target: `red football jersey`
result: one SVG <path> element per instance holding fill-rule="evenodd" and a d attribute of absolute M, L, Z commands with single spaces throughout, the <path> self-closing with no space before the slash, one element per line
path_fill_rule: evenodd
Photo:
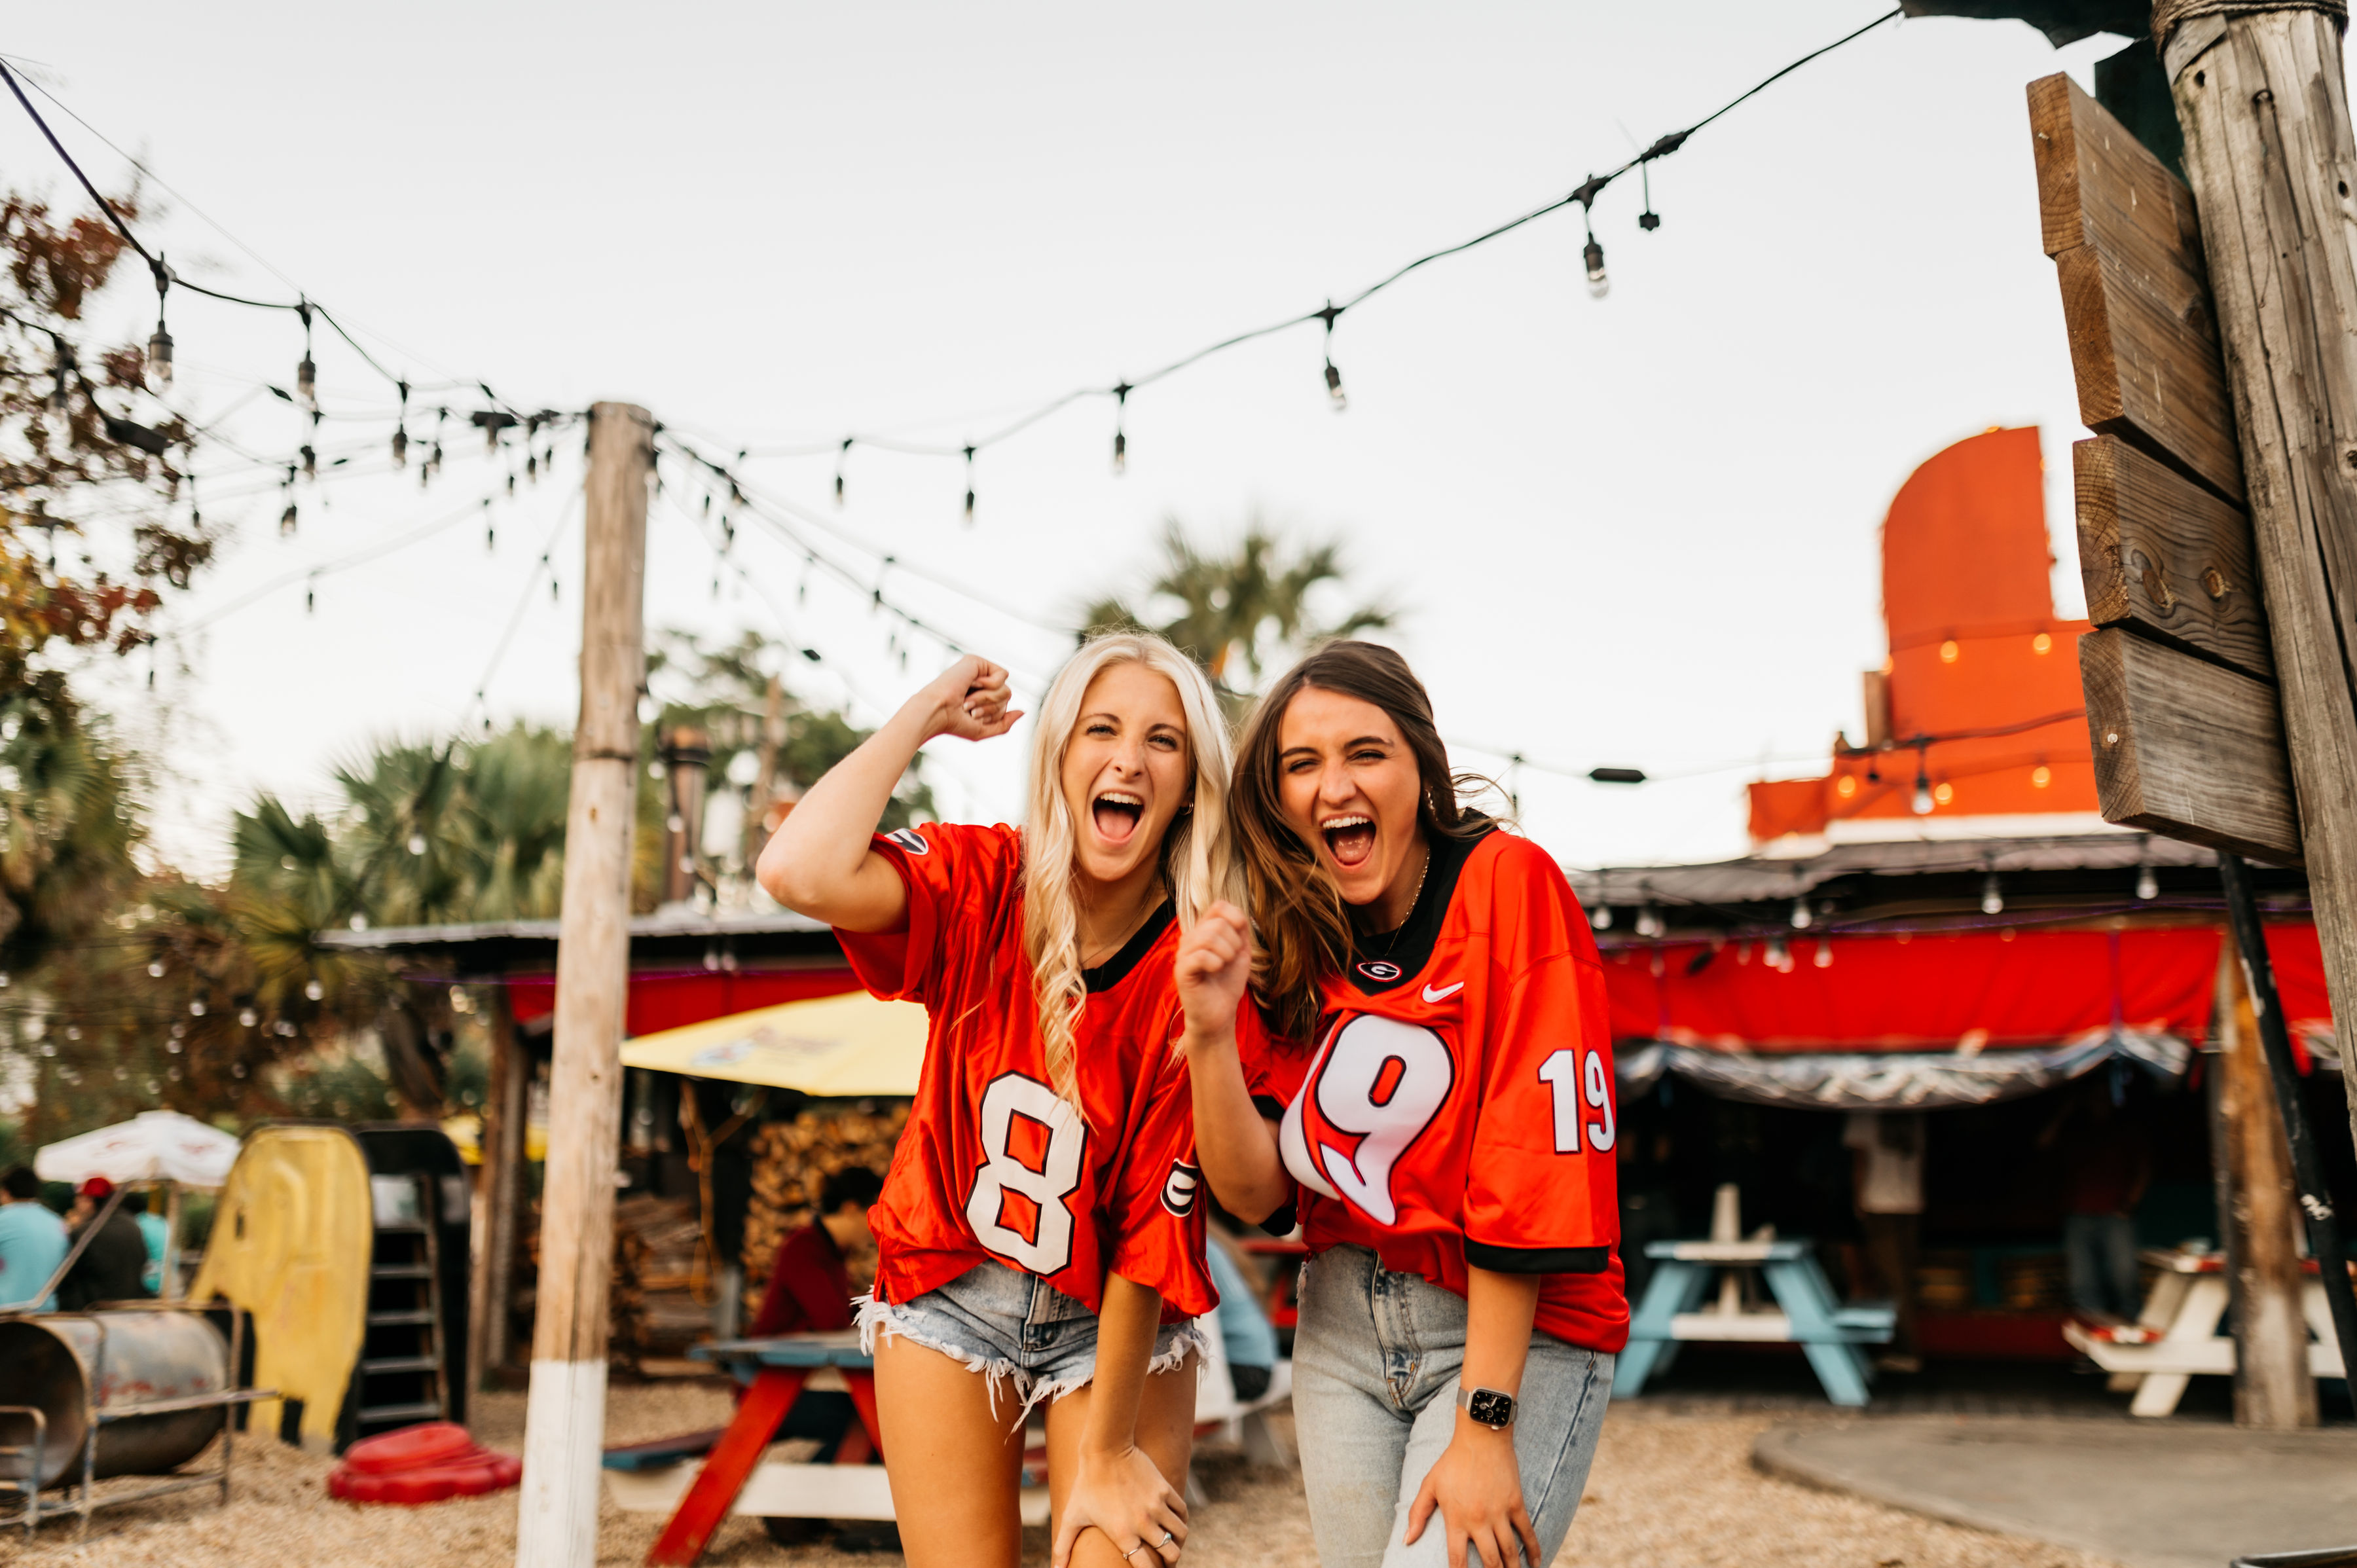
<path fill-rule="evenodd" d="M 1423 893 L 1398 931 L 1361 941 L 1348 972 L 1327 978 L 1315 1050 L 1260 1039 L 1243 1058 L 1249 1083 L 1269 1114 L 1283 1105 L 1279 1146 L 1300 1191 L 1304 1233 L 1312 1251 L 1340 1242 L 1370 1247 L 1390 1271 L 1415 1273 L 1463 1296 L 1468 1266 L 1543 1275 L 1535 1326 L 1569 1344 L 1616 1353 L 1627 1342 L 1629 1314 L 1617 1244 L 1616 1101 L 1605 984 L 1590 929 L 1560 868 L 1530 842 L 1494 830 L 1474 842 L 1437 841 Z"/>
<path fill-rule="evenodd" d="M 1056 1095 L 1045 1067 L 1031 966 L 1022 942 L 1021 837 L 1015 828 L 934 823 L 878 836 L 875 844 L 901 875 L 909 900 L 906 929 L 885 934 L 836 933 L 856 975 L 874 994 L 923 1003 L 931 1018 L 918 1093 L 870 1220 L 881 1248 L 876 1297 L 904 1303 L 991 1259 L 1038 1276 L 1097 1312 L 1109 1271 L 1158 1291 L 1166 1323 L 1200 1316 L 1218 1301 L 1204 1258 L 1205 1233 L 1186 1065 L 1172 1047 L 1184 1018 L 1173 978 L 1178 929 L 1168 903 L 1108 962 L 1086 972 L 1087 996 L 1075 1030 L 1080 1112 Z"/>

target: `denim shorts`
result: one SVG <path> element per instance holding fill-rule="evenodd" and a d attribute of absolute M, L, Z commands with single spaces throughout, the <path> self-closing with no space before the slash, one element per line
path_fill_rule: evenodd
<path fill-rule="evenodd" d="M 1448 1561 L 1447 1531 L 1437 1510 L 1414 1546 L 1404 1543 L 1407 1515 L 1425 1477 L 1454 1436 L 1467 1316 L 1466 1300 L 1414 1274 L 1387 1272 L 1366 1248 L 1336 1245 L 1305 1263 L 1294 1357 L 1293 1393 L 1304 1482 L 1321 1568 L 1436 1568 Z M 1615 1358 L 1534 1332 L 1520 1387 L 1513 1432 L 1524 1505 L 1547 1563 L 1553 1563 L 1566 1535 L 1596 1450 L 1611 1386 Z"/>
<path fill-rule="evenodd" d="M 873 1355 L 879 1330 L 947 1355 L 986 1378 L 994 1413 L 1002 1384 L 1009 1388 L 1018 1406 L 1017 1423 L 1040 1402 L 1052 1402 L 1089 1384 L 1095 1373 L 1098 1319 L 1082 1303 L 1050 1287 L 1043 1278 L 986 1261 L 944 1285 L 901 1304 L 860 1297 L 857 1320 L 864 1350 Z M 1206 1343 L 1197 1320 L 1161 1326 L 1147 1369 L 1152 1375 L 1179 1369 L 1189 1350 L 1202 1353 Z"/>

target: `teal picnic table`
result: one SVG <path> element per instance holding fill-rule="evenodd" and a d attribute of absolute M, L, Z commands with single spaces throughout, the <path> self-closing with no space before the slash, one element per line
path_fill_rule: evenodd
<path fill-rule="evenodd" d="M 1799 1344 L 1833 1404 L 1861 1408 L 1867 1403 L 1872 1367 L 1859 1347 L 1890 1341 L 1895 1310 L 1885 1303 L 1838 1303 L 1809 1240 L 1795 1239 L 1656 1241 L 1644 1249 L 1655 1267 L 1644 1295 L 1632 1316 L 1629 1343 L 1617 1361 L 1613 1397 L 1636 1398 L 1651 1377 L 1669 1369 L 1682 1343 L 1694 1341 Z M 1747 1309 L 1742 1302 L 1741 1275 L 1758 1271 L 1776 1305 L 1771 1309 Z M 1717 1299 L 1707 1310 L 1701 1304 L 1715 1277 L 1720 1285 Z"/>

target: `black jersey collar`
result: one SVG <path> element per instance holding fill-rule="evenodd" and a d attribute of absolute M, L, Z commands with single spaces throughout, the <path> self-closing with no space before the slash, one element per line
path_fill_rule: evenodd
<path fill-rule="evenodd" d="M 1173 903 L 1166 898 L 1135 933 L 1105 963 L 1083 971 L 1084 989 L 1090 994 L 1112 990 L 1127 977 L 1176 918 Z"/>
<path fill-rule="evenodd" d="M 1422 888 L 1404 924 L 1394 932 L 1371 935 L 1355 930 L 1348 978 L 1363 993 L 1372 994 L 1386 991 L 1421 972 L 1429 960 L 1444 922 L 1459 876 L 1475 848 L 1495 829 L 1491 826 L 1469 838 L 1437 837 L 1430 841 L 1430 860 Z"/>

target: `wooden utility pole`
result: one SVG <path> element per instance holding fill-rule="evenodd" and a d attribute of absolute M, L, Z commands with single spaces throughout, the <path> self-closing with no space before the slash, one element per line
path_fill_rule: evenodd
<path fill-rule="evenodd" d="M 2228 1196 L 2221 1207 L 2235 1347 L 2235 1424 L 2274 1431 L 2317 1425 L 2319 1418 L 2314 1378 L 2310 1373 L 2290 1151 L 2275 1097 L 2239 953 L 2231 932 L 2222 944 L 2212 1028 L 2212 1093 L 2217 1112 L 2212 1130 L 2222 1140 L 2218 1165 L 2227 1175 Z"/>
<path fill-rule="evenodd" d="M 643 575 L 653 419 L 635 405 L 600 402 L 591 411 L 586 510 L 581 702 L 574 741 L 558 954 L 549 1135 L 543 1198 L 542 1243 L 518 1537 L 518 1568 L 590 1568 L 596 1558 L 614 1212 L 623 1073 L 619 1059 L 628 989 L 630 900 L 639 697 L 643 682 Z"/>
<path fill-rule="evenodd" d="M 2351 244 L 2357 214 L 2357 140 L 2352 140 L 2342 64 L 2343 0 L 2289 0 L 2267 8 L 2220 0 L 2158 0 L 2153 29 L 2177 106 L 2240 438 L 2241 457 L 2312 899 L 2334 1015 L 2357 1021 L 2357 274 Z M 2350 1096 L 2352 1131 L 2357 1133 L 2357 1095 Z"/>

